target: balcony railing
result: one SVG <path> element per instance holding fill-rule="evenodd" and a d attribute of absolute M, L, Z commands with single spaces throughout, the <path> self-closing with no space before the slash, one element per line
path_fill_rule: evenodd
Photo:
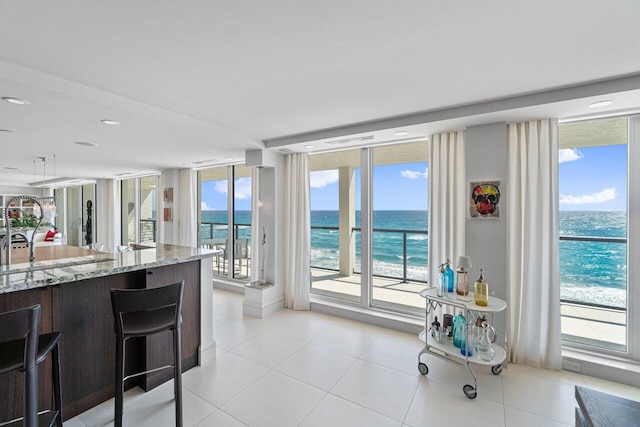
<path fill-rule="evenodd" d="M 402 255 L 401 257 L 402 273 L 401 277 L 376 273 L 372 276 L 377 277 L 401 280 L 404 284 L 408 282 L 427 283 L 427 280 L 416 277 L 410 277 L 408 267 L 408 235 L 419 235 L 428 236 L 428 231 L 424 230 L 404 229 L 373 228 L 373 233 L 389 233 L 400 234 L 402 237 Z M 338 231 L 340 227 L 334 226 L 311 226 L 311 230 L 317 230 Z M 338 268 L 314 265 L 314 258 L 311 261 L 311 267 L 335 271 L 338 271 Z M 353 227 L 351 232 L 361 232 L 361 227 Z M 360 271 L 354 268 L 353 273 L 356 274 L 360 274 Z M 356 255 L 360 254 L 356 248 Z M 428 267 L 424 264 L 424 271 Z M 374 252 L 375 250 L 375 239 L 374 237 Z"/>
<path fill-rule="evenodd" d="M 156 242 L 157 230 L 157 220 L 152 218 L 148 219 L 140 219 L 140 242 L 151 241 Z"/>
<path fill-rule="evenodd" d="M 227 238 L 227 231 L 228 224 L 225 222 L 210 222 L 204 221 L 200 223 L 200 238 L 210 239 L 219 238 Z M 250 239 L 251 229 L 251 224 L 243 223 L 235 223 L 234 226 L 234 234 L 235 238 L 245 237 Z M 220 236 L 215 235 L 216 226 L 224 230 L 224 235 Z M 241 229 L 243 234 L 241 237 Z"/>

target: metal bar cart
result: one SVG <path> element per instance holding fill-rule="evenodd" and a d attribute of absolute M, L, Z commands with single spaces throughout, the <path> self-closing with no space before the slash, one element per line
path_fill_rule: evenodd
<path fill-rule="evenodd" d="M 491 360 L 484 360 L 479 357 L 478 352 L 471 348 L 472 355 L 468 355 L 468 351 L 462 353 L 460 348 L 455 347 L 450 340 L 436 340 L 429 332 L 430 321 L 436 309 L 445 306 L 452 307 L 463 311 L 466 319 L 467 327 L 467 333 L 466 340 L 467 346 L 471 346 L 469 339 L 469 332 L 479 316 L 490 314 L 493 324 L 493 314 L 505 310 L 507 305 L 505 301 L 491 296 L 487 306 L 480 306 L 475 304 L 472 292 L 463 300 L 458 298 L 454 292 L 441 297 L 437 296 L 437 289 L 433 287 L 421 291 L 420 295 L 426 299 L 425 330 L 420 333 L 419 338 L 426 344 L 418 356 L 418 370 L 423 375 L 427 375 L 429 370 L 426 364 L 421 362 L 421 356 L 426 353 L 430 354 L 461 367 L 466 367 L 472 376 L 474 381 L 473 385 L 467 384 L 463 386 L 463 392 L 470 399 L 474 399 L 477 395 L 478 384 L 476 376 L 470 364 L 490 366 L 493 374 L 498 376 L 502 371 L 502 364 L 506 358 L 506 352 L 504 348 L 494 344 L 493 348 L 495 353 Z"/>

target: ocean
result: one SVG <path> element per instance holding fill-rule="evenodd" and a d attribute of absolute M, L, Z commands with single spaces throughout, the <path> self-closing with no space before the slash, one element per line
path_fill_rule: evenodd
<path fill-rule="evenodd" d="M 626 304 L 627 257 L 626 244 L 605 242 L 560 241 L 560 266 L 561 298 L 565 300 L 592 303 L 624 308 Z M 373 232 L 373 273 L 377 275 L 402 278 L 405 273 L 408 280 L 427 281 L 427 211 L 374 211 L 373 218 L 374 229 L 386 230 Z M 596 211 L 560 211 L 560 236 L 626 237 L 626 212 Z M 321 229 L 313 227 L 338 227 L 338 211 L 311 211 L 311 266 L 338 270 L 338 229 Z M 202 211 L 202 222 L 226 223 L 226 211 Z M 236 211 L 236 224 L 250 224 L 251 216 L 250 211 Z M 360 271 L 360 234 L 358 230 L 355 234 L 356 272 Z M 213 226 L 214 238 L 226 238 L 226 226 Z M 250 238 L 250 226 L 238 226 L 238 236 Z M 209 226 L 203 226 L 201 233 L 203 238 L 210 238 Z M 406 238 L 406 269 L 403 263 L 403 243 Z M 360 227 L 360 211 L 356 215 L 356 227 Z"/>

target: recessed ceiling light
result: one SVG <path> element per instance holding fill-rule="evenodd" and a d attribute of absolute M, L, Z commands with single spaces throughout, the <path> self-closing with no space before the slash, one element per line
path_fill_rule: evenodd
<path fill-rule="evenodd" d="M 125 173 L 120 173 L 113 175 L 116 177 L 124 176 L 133 174 L 129 172 L 123 172 Z"/>
<path fill-rule="evenodd" d="M 120 122 L 114 120 L 106 119 L 102 119 L 101 122 L 108 125 L 112 125 L 116 126 L 120 124 Z"/>
<path fill-rule="evenodd" d="M 19 171 L 21 169 L 14 167 L 4 167 L 5 170 L 15 171 Z"/>
<path fill-rule="evenodd" d="M 226 160 L 231 161 L 229 160 L 233 160 L 233 157 L 227 157 Z"/>
<path fill-rule="evenodd" d="M 401 136 L 408 135 L 409 132 L 405 131 L 399 131 L 394 134 L 397 136 Z"/>
<path fill-rule="evenodd" d="M 0 129 L 0 132 L 9 133 L 13 132 L 12 131 L 8 129 Z"/>
<path fill-rule="evenodd" d="M 313 148 L 315 147 L 312 145 L 305 145 L 304 148 L 308 149 Z"/>
<path fill-rule="evenodd" d="M 612 104 L 614 102 L 610 100 L 605 100 L 601 101 L 595 102 L 589 105 L 588 104 L 588 108 L 598 108 L 607 106 Z"/>
<path fill-rule="evenodd" d="M 98 147 L 98 144 L 93 143 L 89 142 L 80 141 L 76 141 L 75 144 L 88 147 Z"/>
<path fill-rule="evenodd" d="M 10 103 L 17 105 L 26 105 L 30 103 L 28 101 L 17 98 L 11 97 L 2 97 L 2 100 L 4 100 Z"/>

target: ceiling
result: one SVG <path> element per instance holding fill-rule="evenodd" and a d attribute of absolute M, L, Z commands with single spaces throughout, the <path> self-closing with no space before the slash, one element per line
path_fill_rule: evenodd
<path fill-rule="evenodd" d="M 246 149 L 264 148 L 318 151 L 326 150 L 323 140 L 373 134 L 376 142 L 396 141 L 395 131 L 406 127 L 408 140 L 420 139 L 435 131 L 493 121 L 545 117 L 573 117 L 588 113 L 587 101 L 603 99 L 606 93 L 566 97 L 536 104 L 501 103 L 505 99 L 535 100 L 538 93 L 639 75 L 640 69 L 637 41 L 640 37 L 640 1 L 612 0 L 601 2 L 538 0 L 523 8 L 521 2 L 501 0 L 443 2 L 362 0 L 338 1 L 187 1 L 150 0 L 97 2 L 83 0 L 35 1 L 5 1 L 0 8 L 0 97 L 15 97 L 29 101 L 28 106 L 0 102 L 0 128 L 12 132 L 0 132 L 0 185 L 22 185 L 43 179 L 43 166 L 33 162 L 38 157 L 56 157 L 56 172 L 47 161 L 46 177 L 103 178 L 151 173 L 170 168 L 193 167 L 242 161 Z M 629 111 L 640 108 L 640 85 L 607 95 L 616 102 L 602 110 Z M 489 105 L 497 108 L 469 110 L 465 106 Z M 118 126 L 102 124 L 101 119 L 117 120 Z M 79 146 L 74 142 L 90 142 L 98 147 Z"/>

